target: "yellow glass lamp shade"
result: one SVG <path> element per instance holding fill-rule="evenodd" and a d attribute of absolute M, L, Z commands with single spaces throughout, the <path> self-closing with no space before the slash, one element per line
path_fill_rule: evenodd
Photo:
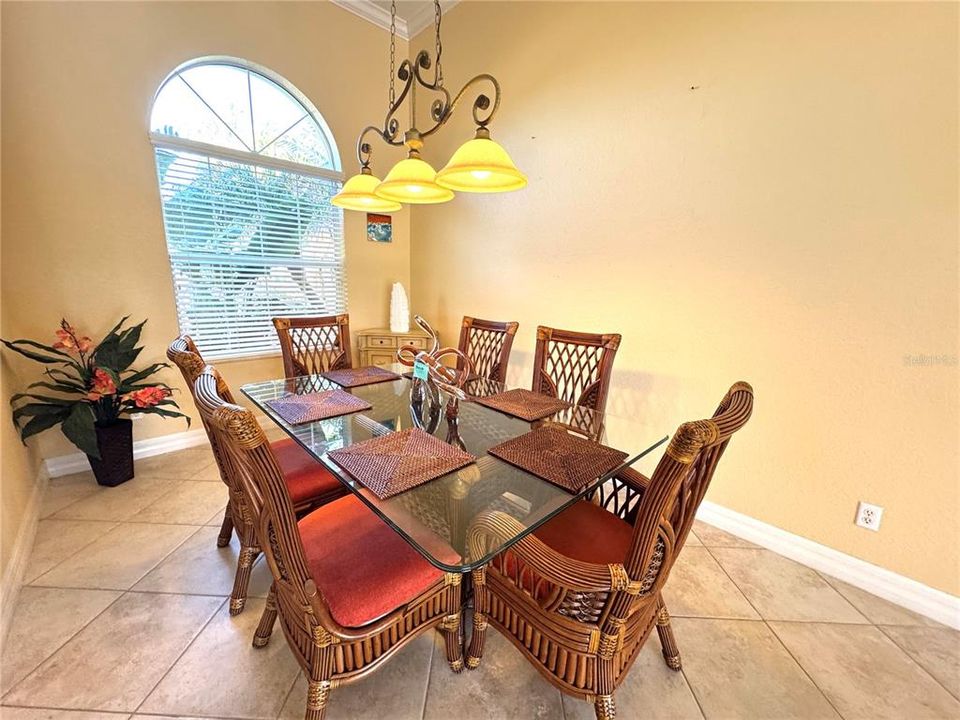
<path fill-rule="evenodd" d="M 431 204 L 447 202 L 455 197 L 451 190 L 440 186 L 435 182 L 436 172 L 431 165 L 412 152 L 410 156 L 395 165 L 376 189 L 376 196 L 391 201 L 414 204 Z"/>
<path fill-rule="evenodd" d="M 477 132 L 477 136 L 460 146 L 447 164 L 437 175 L 436 182 L 442 186 L 456 191 L 482 193 L 508 192 L 521 189 L 527 185 L 527 177 L 518 170 L 504 148 L 489 138 L 489 133 L 482 127 Z"/>
<path fill-rule="evenodd" d="M 351 210 L 370 212 L 388 213 L 398 211 L 403 207 L 400 203 L 382 198 L 375 194 L 375 190 L 381 183 L 380 179 L 372 175 L 369 168 L 364 167 L 360 174 L 354 175 L 345 183 L 340 192 L 331 199 L 331 203 L 336 206 Z"/>

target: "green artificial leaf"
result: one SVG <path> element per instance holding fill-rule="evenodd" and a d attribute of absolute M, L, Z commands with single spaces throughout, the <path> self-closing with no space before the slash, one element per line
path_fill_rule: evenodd
<path fill-rule="evenodd" d="M 121 319 L 104 337 L 98 345 L 98 347 L 107 341 L 107 340 L 116 335 L 117 332 L 129 318 L 129 315 L 124 315 Z M 96 354 L 97 350 L 94 351 Z"/>
<path fill-rule="evenodd" d="M 35 416 L 20 429 L 21 440 L 25 442 L 30 437 L 54 426 L 64 421 L 67 416 L 66 412 L 62 412 L 57 414 L 41 415 Z"/>
<path fill-rule="evenodd" d="M 0 340 L 7 348 L 32 360 L 46 364 L 57 364 L 67 362 L 63 358 L 41 354 L 31 350 L 19 346 L 27 341 L 14 341 Z"/>
<path fill-rule="evenodd" d="M 14 410 L 12 414 L 15 424 L 23 417 L 29 416 L 50 415 L 60 415 L 65 416 L 70 410 L 65 406 L 60 406 L 41 403 L 29 403 Z"/>
<path fill-rule="evenodd" d="M 135 383 L 146 378 L 164 368 L 168 368 L 171 366 L 168 363 L 163 362 L 159 363 L 155 363 L 126 377 L 123 381 L 125 385 L 128 384 Z"/>
<path fill-rule="evenodd" d="M 31 398 L 43 402 L 58 405 L 68 406 L 78 402 L 76 398 L 60 398 L 51 396 L 39 395 L 31 393 L 18 393 L 11 397 L 10 400 L 11 405 L 16 402 L 24 398 Z"/>
<path fill-rule="evenodd" d="M 122 333 L 119 338 L 119 344 L 121 349 L 129 351 L 133 349 L 139 341 L 143 327 L 147 321 L 146 319 L 140 323 L 129 328 Z"/>
<path fill-rule="evenodd" d="M 58 356 L 71 360 L 73 359 L 69 353 L 60 350 L 52 346 L 46 345 L 30 340 L 23 339 L 19 340 L 13 341 L 14 344 L 20 345 L 24 345 L 39 349 L 52 354 Z"/>
<path fill-rule="evenodd" d="M 86 392 L 83 387 L 75 385 L 71 385 L 61 381 L 57 381 L 53 383 L 38 381 L 28 386 L 28 389 L 37 387 L 41 387 L 58 392 L 70 394 L 78 392 Z"/>
<path fill-rule="evenodd" d="M 166 418 L 185 418 L 188 428 L 191 423 L 191 418 L 184 413 L 167 410 L 156 405 L 146 408 L 139 408 L 131 409 L 131 412 L 135 412 L 145 414 L 156 414 Z"/>
<path fill-rule="evenodd" d="M 94 415 L 89 404 L 85 403 L 76 403 L 71 409 L 70 413 L 63 422 L 62 429 L 65 436 L 79 449 L 88 455 L 100 459 L 100 454 L 97 444 Z"/>
<path fill-rule="evenodd" d="M 86 385 L 85 384 L 86 380 L 81 369 L 77 369 L 77 375 L 72 375 L 63 370 L 56 368 L 50 368 L 44 371 L 44 374 L 59 381 L 74 383 L 81 389 L 85 389 Z"/>

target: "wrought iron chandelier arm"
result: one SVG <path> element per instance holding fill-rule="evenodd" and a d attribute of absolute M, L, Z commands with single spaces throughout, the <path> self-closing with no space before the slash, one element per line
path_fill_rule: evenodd
<path fill-rule="evenodd" d="M 431 117 L 436 122 L 434 126 L 421 132 L 422 137 L 430 136 L 446 123 L 468 91 L 475 86 L 483 82 L 489 82 L 493 89 L 492 98 L 484 93 L 480 93 L 473 102 L 472 113 L 473 119 L 478 127 L 484 128 L 491 122 L 499 107 L 501 95 L 500 85 L 496 78 L 487 73 L 482 73 L 469 80 L 450 102 L 448 93 L 444 88 L 439 88 L 445 95 L 445 99 L 436 99 L 431 107 Z M 431 91 L 438 89 L 430 87 Z"/>

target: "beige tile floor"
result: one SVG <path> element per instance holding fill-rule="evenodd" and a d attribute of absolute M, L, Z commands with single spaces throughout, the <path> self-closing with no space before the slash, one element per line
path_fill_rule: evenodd
<path fill-rule="evenodd" d="M 238 544 L 217 550 L 215 542 L 226 497 L 208 450 L 200 448 L 138 462 L 136 479 L 116 489 L 98 488 L 88 473 L 53 480 L 44 503 L 38 534 L 0 665 L 1 720 L 146 720 L 167 717 L 238 718 L 295 720 L 303 716 L 306 683 L 279 632 L 265 650 L 254 650 L 249 643 L 271 579 L 262 560 L 255 568 L 247 610 L 232 619 L 226 605 L 234 571 Z M 666 669 L 653 637 L 617 695 L 619 718 L 960 718 L 960 633 L 702 523 L 698 523 L 665 588 L 685 666 L 680 674 Z M 568 720 L 593 718 L 590 705 L 561 695 L 537 673 L 509 643 L 492 630 L 481 669 L 453 676 L 434 637 L 415 640 L 371 679 L 332 692 L 329 719 L 417 720 L 538 718 Z"/>

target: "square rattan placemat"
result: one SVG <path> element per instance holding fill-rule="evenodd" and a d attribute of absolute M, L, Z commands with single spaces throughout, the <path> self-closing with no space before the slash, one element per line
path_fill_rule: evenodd
<path fill-rule="evenodd" d="M 623 452 L 569 433 L 561 429 L 553 427 L 541 427 L 521 436 L 513 438 L 491 448 L 488 453 L 572 492 L 577 492 L 586 484 L 617 468 L 628 455 Z"/>
<path fill-rule="evenodd" d="M 473 455 L 446 443 L 418 428 L 412 428 L 361 442 L 330 452 L 327 456 L 382 500 L 395 495 L 470 464 L 476 459 Z"/>
<path fill-rule="evenodd" d="M 388 370 L 374 366 L 367 366 L 363 367 L 333 370 L 321 373 L 322 376 L 344 387 L 355 387 L 400 379 L 400 375 Z"/>
<path fill-rule="evenodd" d="M 557 398 L 524 389 L 513 389 L 498 394 L 482 397 L 474 397 L 473 401 L 509 415 L 528 421 L 533 421 L 545 418 L 569 407 L 568 403 Z"/>
<path fill-rule="evenodd" d="M 340 389 L 294 395 L 290 395 L 280 398 L 266 401 L 267 405 L 281 416 L 283 420 L 292 425 L 321 420 L 372 408 L 369 403 Z"/>

